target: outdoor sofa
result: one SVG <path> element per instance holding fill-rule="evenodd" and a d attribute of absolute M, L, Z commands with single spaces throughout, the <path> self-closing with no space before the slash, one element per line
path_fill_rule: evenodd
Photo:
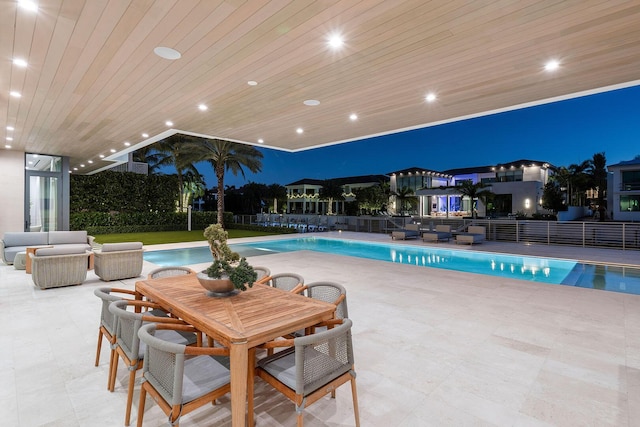
<path fill-rule="evenodd" d="M 88 236 L 86 231 L 51 231 L 49 232 L 6 232 L 0 242 L 0 254 L 4 263 L 8 265 L 12 265 L 17 254 L 21 252 L 26 252 L 27 247 L 47 247 L 52 246 L 57 248 L 60 247 L 82 251 L 88 251 L 92 249 L 93 236 Z"/>

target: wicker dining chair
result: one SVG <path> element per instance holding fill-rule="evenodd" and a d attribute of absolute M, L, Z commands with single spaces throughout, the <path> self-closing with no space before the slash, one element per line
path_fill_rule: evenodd
<path fill-rule="evenodd" d="M 303 277 L 298 274 L 294 273 L 281 273 L 270 276 L 269 282 L 270 286 L 288 291 L 297 291 L 299 287 L 304 286 L 304 281 Z"/>
<path fill-rule="evenodd" d="M 270 270 L 266 267 L 262 266 L 254 266 L 253 268 L 255 272 L 256 270 L 257 276 L 256 283 L 264 283 L 268 282 L 269 279 L 271 274 Z"/>
<path fill-rule="evenodd" d="M 196 274 L 196 272 L 188 267 L 178 266 L 168 266 L 166 267 L 162 267 L 152 270 L 148 275 L 148 279 L 155 279 L 165 277 L 184 275 L 192 274 Z"/>
<path fill-rule="evenodd" d="M 195 328 L 186 325 L 150 324 L 141 327 L 138 332 L 139 339 L 146 345 L 143 368 L 143 382 L 141 388 L 138 412 L 137 426 L 142 427 L 147 393 L 153 398 L 168 417 L 169 425 L 178 426 L 181 416 L 230 392 L 230 371 L 225 365 L 224 360 L 220 361 L 220 357 L 228 358 L 229 350 L 224 347 L 190 347 L 162 339 L 159 334 L 171 331 L 195 332 Z"/>
<path fill-rule="evenodd" d="M 145 349 L 141 346 L 137 331 L 146 323 L 152 322 L 159 323 L 184 324 L 181 320 L 175 318 L 154 316 L 145 312 L 137 312 L 135 310 L 159 308 L 156 304 L 144 301 L 121 300 L 112 302 L 109 306 L 109 311 L 116 317 L 115 341 L 117 357 L 115 356 L 111 368 L 109 386 L 110 391 L 114 391 L 119 359 L 122 358 L 129 371 L 128 392 L 125 419 L 125 426 L 129 426 L 136 371 L 142 368 Z M 180 333 L 176 331 L 168 330 L 158 334 L 159 338 L 179 344 L 190 345 L 196 343 L 200 344 L 196 334 L 186 333 Z"/>
<path fill-rule="evenodd" d="M 271 385 L 294 403 L 297 416 L 297 427 L 303 427 L 304 408 L 330 393 L 334 397 L 333 391 L 341 385 L 350 382 L 351 386 L 356 427 L 359 427 L 359 416 L 351 332 L 352 323 L 350 319 L 344 319 L 343 323 L 333 328 L 322 332 L 293 339 L 279 341 L 284 346 L 293 346 L 258 361 L 256 372 L 258 376 Z M 249 411 L 253 411 L 253 407 L 249 407 Z"/>

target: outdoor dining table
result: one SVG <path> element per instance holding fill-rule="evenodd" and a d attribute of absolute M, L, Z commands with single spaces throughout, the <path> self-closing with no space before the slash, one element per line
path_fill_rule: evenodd
<path fill-rule="evenodd" d="M 232 422 L 233 427 L 249 425 L 253 426 L 253 414 L 249 414 L 246 421 L 247 390 L 249 392 L 249 399 L 253 399 L 253 376 L 255 347 L 289 333 L 312 326 L 320 322 L 334 318 L 335 305 L 261 284 L 256 284 L 248 290 L 229 297 L 210 297 L 199 283 L 195 275 L 184 275 L 138 281 L 135 286 L 136 292 L 150 299 L 172 314 L 185 321 L 230 349 L 231 402 Z"/>

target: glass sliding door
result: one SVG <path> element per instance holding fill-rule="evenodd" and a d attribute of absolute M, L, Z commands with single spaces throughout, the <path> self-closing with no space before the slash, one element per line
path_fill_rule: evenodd
<path fill-rule="evenodd" d="M 32 154 L 26 154 L 26 162 L 25 211 L 26 224 L 25 231 L 49 231 L 62 230 L 64 226 L 63 216 L 64 208 L 63 186 L 64 182 L 63 167 L 63 157 Z"/>

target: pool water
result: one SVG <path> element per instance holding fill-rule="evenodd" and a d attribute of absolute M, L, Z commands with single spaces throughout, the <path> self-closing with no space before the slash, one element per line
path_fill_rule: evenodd
<path fill-rule="evenodd" d="M 640 268 L 607 265 L 585 264 L 570 260 L 523 256 L 394 244 L 390 244 L 312 237 L 276 240 L 235 244 L 230 245 L 233 250 L 246 257 L 252 257 L 269 254 L 305 250 L 371 259 L 389 262 L 475 273 L 514 279 L 606 290 L 627 293 L 640 294 Z M 213 261 L 208 246 L 145 252 L 144 259 L 160 266 L 197 264 Z"/>

